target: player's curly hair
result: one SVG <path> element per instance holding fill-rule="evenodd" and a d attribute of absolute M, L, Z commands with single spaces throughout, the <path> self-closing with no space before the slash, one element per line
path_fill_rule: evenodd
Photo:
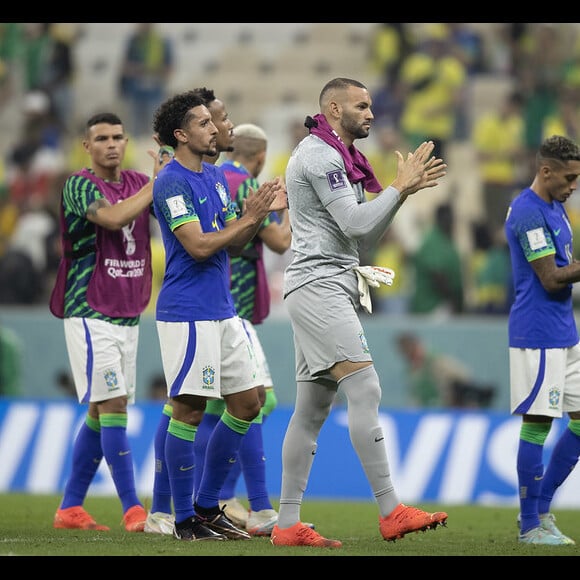
<path fill-rule="evenodd" d="M 553 135 L 543 141 L 536 155 L 536 165 L 539 167 L 549 161 L 555 161 L 563 163 L 570 161 L 580 161 L 580 148 L 575 142 L 565 136 L 557 135 Z"/>
<path fill-rule="evenodd" d="M 209 106 L 216 98 L 214 91 L 205 87 L 199 87 L 191 90 L 198 95 L 203 99 L 206 106 Z"/>
<path fill-rule="evenodd" d="M 207 105 L 204 99 L 197 91 L 192 90 L 174 95 L 161 104 L 154 115 L 153 128 L 159 137 L 161 143 L 176 148 L 178 143 L 174 134 L 174 130 L 182 128 L 189 122 L 191 109 L 201 105 Z"/>

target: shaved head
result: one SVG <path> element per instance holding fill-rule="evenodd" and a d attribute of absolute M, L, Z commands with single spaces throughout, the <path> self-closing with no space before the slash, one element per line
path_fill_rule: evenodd
<path fill-rule="evenodd" d="M 319 105 L 321 110 L 327 107 L 330 101 L 336 99 L 338 93 L 344 91 L 350 87 L 355 87 L 367 90 L 366 86 L 360 82 L 353 79 L 338 77 L 328 82 L 323 88 L 319 97 Z"/>

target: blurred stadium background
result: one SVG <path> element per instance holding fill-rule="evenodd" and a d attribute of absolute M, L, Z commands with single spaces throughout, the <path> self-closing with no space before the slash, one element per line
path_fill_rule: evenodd
<path fill-rule="evenodd" d="M 383 81 L 370 61 L 370 44 L 379 23 L 157 23 L 157 31 L 171 39 L 175 49 L 176 65 L 169 82 L 169 92 L 176 92 L 199 86 L 211 87 L 225 102 L 233 123 L 254 122 L 264 127 L 270 139 L 268 163 L 290 146 L 287 131 L 290 120 L 318 112 L 318 95 L 324 83 L 335 76 L 350 76 L 363 82 L 374 92 Z M 117 85 L 123 50 L 134 23 L 76 23 L 80 32 L 74 46 L 75 68 L 74 84 L 75 126 L 81 127 L 89 114 L 104 109 L 118 110 L 122 107 L 117 96 Z M 479 184 L 472 166 L 474 159 L 469 144 L 458 142 L 451 145 L 448 156 L 449 176 L 437 192 L 423 199 L 419 209 L 425 216 L 456 187 L 461 188 L 456 205 L 460 217 L 471 218 L 479 213 Z M 515 80 L 500 70 L 476 75 L 470 83 L 469 117 L 498 105 Z M 22 94 L 16 93 L 0 112 L 0 127 L 4 135 L 17 135 L 22 124 Z M 481 35 L 487 52 L 492 51 L 501 31 L 502 23 L 468 23 L 469 27 Z M 408 23 L 409 30 L 420 38 L 429 23 Z M 358 143 L 363 151 L 373 148 L 373 132 L 368 139 Z M 12 143 L 9 137 L 0 142 L 0 153 L 6 153 Z M 460 228 L 459 237 L 468 244 L 469 232 Z M 262 177 L 268 177 L 271 166 L 267 164 Z M 138 159 L 148 168 L 148 158 L 142 156 Z M 141 149 L 151 146 L 148 139 Z"/>
<path fill-rule="evenodd" d="M 442 319 L 407 316 L 395 318 L 376 314 L 364 323 L 383 383 L 384 422 L 389 431 L 390 455 L 408 501 L 476 502 L 515 505 L 517 496 L 514 462 L 517 421 L 508 415 L 509 401 L 506 318 L 463 315 Z M 262 126 L 269 136 L 268 163 L 260 179 L 272 177 L 274 159 L 290 149 L 289 123 L 317 112 L 319 91 L 328 80 L 339 75 L 355 78 L 365 83 L 373 95 L 385 81 L 372 58 L 372 42 L 382 23 L 155 23 L 158 32 L 172 40 L 176 61 L 167 89 L 170 94 L 203 85 L 213 89 L 225 103 L 234 124 L 253 122 Z M 22 398 L 0 400 L 0 454 L 6 467 L 0 474 L 0 491 L 52 492 L 61 489 L 70 459 L 68 446 L 83 411 L 66 388 L 68 365 L 61 322 L 49 314 L 45 299 L 31 305 L 0 304 L 0 326 L 14 333 L 23 346 Z M 510 35 L 519 25 L 537 42 L 547 30 L 549 41 L 540 67 L 541 45 L 536 43 L 537 69 L 527 61 L 527 74 L 541 70 L 556 75 L 565 70 L 576 88 L 580 87 L 579 23 L 465 23 L 466 30 L 479 36 L 485 67 L 470 76 L 466 87 L 465 112 L 467 126 L 488 111 L 496 110 L 525 74 L 508 63 L 516 39 Z M 464 361 L 482 382 L 495 384 L 498 392 L 491 409 L 482 411 L 410 411 L 402 358 L 396 350 L 395 336 L 402 331 L 416 331 L 425 339 Z M 67 156 L 76 144 L 87 116 L 101 110 L 114 110 L 126 116 L 117 92 L 123 49 L 135 23 L 61 23 L 65 35 L 74 32 L 74 75 L 71 84 L 74 105 L 64 146 Z M 483 217 L 482 184 L 478 175 L 476 153 L 468 132 L 450 140 L 445 157 L 450 172 L 441 186 L 412 205 L 424 227 L 431 222 L 434 208 L 446 200 L 453 204 L 457 221 L 456 239 L 464 258 L 472 251 L 471 222 Z M 271 365 L 280 405 L 271 425 L 269 477 L 274 495 L 279 490 L 279 446 L 294 398 L 292 333 L 282 303 L 274 301 L 272 315 L 259 330 Z M 145 493 L 151 488 L 151 437 L 160 402 L 147 402 L 149 385 L 161 370 L 154 320 L 150 312 L 144 316 L 140 340 L 138 406 L 132 414 L 132 433 L 139 462 L 140 489 Z M 311 484 L 314 494 L 365 497 L 369 493 L 348 444 L 344 408 L 338 405 L 322 437 L 331 453 L 317 465 Z M 6 160 L 22 136 L 27 107 L 31 105 L 25 94 L 22 69 L 15 67 L 12 87 L 0 102 L 0 159 Z M 149 138 L 132 139 L 135 166 L 149 172 L 149 158 L 142 153 L 153 144 Z M 405 23 L 410 33 L 420 39 L 428 34 L 432 23 Z M 577 506 L 573 481 L 561 496 L 561 505 Z M 357 143 L 365 153 L 377 148 L 376 133 Z M 100 483 L 102 493 L 111 493 L 111 482 L 103 472 Z M 546 61 L 552 50 L 563 59 L 550 66 Z M 279 292 L 280 268 L 270 282 Z M 328 480 L 344 483 L 328 491 Z M 0 163 L 0 184 L 7 178 Z M 0 255 L 7 241 L 0 236 Z M 580 206 L 573 197 L 569 210 Z"/>

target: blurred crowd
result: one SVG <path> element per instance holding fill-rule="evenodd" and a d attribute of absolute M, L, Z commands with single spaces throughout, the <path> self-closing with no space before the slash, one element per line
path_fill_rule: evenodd
<path fill-rule="evenodd" d="M 83 119 L 79 120 L 75 113 L 75 73 L 79 64 L 76 54 L 76 48 L 87 24 L 67 23 L 0 23 L 0 107 L 7 105 L 14 98 L 18 99 L 22 121 L 20 131 L 11 138 L 5 155 L 0 161 L 0 304 L 44 304 L 52 287 L 60 254 L 58 234 L 59 206 L 61 189 L 68 175 L 86 165 L 87 157 L 82 146 Z M 159 35 L 153 23 L 136 23 L 124 46 L 118 73 L 118 113 L 126 119 L 126 129 L 132 136 L 151 135 L 150 124 L 142 119 L 151 119 L 156 106 L 165 98 L 165 85 L 173 65 L 171 41 Z M 131 141 L 125 160 L 126 167 L 135 167 L 135 146 Z"/>
<path fill-rule="evenodd" d="M 447 157 L 451 147 L 464 144 L 475 152 L 473 166 L 465 169 L 479 181 L 481 192 L 477 218 L 466 225 L 456 206 L 462 183 L 455 184 L 425 217 L 411 203 L 405 204 L 391 230 L 377 250 L 364 258 L 365 263 L 392 267 L 397 274 L 394 286 L 376 291 L 374 312 L 450 316 L 465 313 L 505 316 L 512 301 L 509 256 L 503 232 L 504 215 L 512 196 L 531 182 L 533 153 L 543 138 L 556 132 L 577 139 L 580 128 L 580 27 L 575 24 L 519 23 L 490 23 L 490 34 L 482 34 L 482 23 L 376 23 L 366 40 L 375 122 L 366 152 L 383 188 L 391 182 L 396 171 L 394 150 L 409 151 L 425 138 L 435 141 L 438 154 Z M 9 142 L 0 164 L 0 304 L 46 304 L 60 253 L 57 233 L 60 190 L 68 174 L 84 166 L 86 159 L 80 142 L 83 122 L 75 113 L 75 73 L 80 65 L 77 50 L 88 23 L 0 23 L 0 110 L 17 98 L 22 120 L 18 131 L 3 138 Z M 166 96 L 168 82 L 177 67 L 172 37 L 160 33 L 154 23 L 135 23 L 122 46 L 117 82 L 119 111 L 131 136 L 148 136 L 152 111 Z M 509 79 L 509 89 L 497 98 L 498 106 L 474 108 L 474 83 L 483 78 Z M 287 129 L 287 150 L 272 156 L 271 172 L 280 174 L 295 143 L 304 135 L 303 118 L 292 119 Z M 274 304 L 280 303 L 282 276 L 287 259 L 270 257 L 268 264 Z M 580 203 L 571 202 L 568 209 L 575 228 L 580 227 Z M 128 150 L 126 166 L 134 166 L 136 150 Z M 458 236 L 458 224 L 468 231 L 468 239 Z M 237 125 L 250 119 L 232 119 Z"/>
<path fill-rule="evenodd" d="M 464 313 L 506 315 L 513 299 L 509 255 L 503 229 L 505 215 L 512 198 L 533 181 L 535 152 L 543 139 L 553 134 L 563 134 L 578 141 L 580 124 L 580 38 L 578 25 L 542 23 L 498 23 L 493 25 L 493 34 L 483 34 L 482 24 L 458 23 L 428 23 L 420 26 L 403 23 L 383 23 L 377 25 L 369 47 L 370 64 L 380 79 L 373 92 L 373 110 L 375 117 L 376 149 L 369 156 L 383 184 L 388 184 L 394 175 L 394 160 L 389 151 L 411 149 L 425 139 L 435 140 L 438 154 L 447 160 L 452 146 L 465 146 L 473 151 L 473 164 L 461 172 L 476 175 L 480 184 L 479 211 L 467 227 L 468 239 L 459 244 L 457 198 L 461 194 L 462 182 L 456 183 L 446 199 L 435 205 L 427 222 L 419 220 L 408 203 L 404 206 L 384 242 L 368 260 L 394 268 L 400 275 L 394 287 L 384 290 L 377 296 L 382 312 L 445 316 Z M 477 81 L 496 78 L 509 80 L 508 89 L 495 97 L 496 104 L 477 108 L 473 102 Z M 580 227 L 580 203 L 571 201 L 569 209 L 575 230 Z"/>

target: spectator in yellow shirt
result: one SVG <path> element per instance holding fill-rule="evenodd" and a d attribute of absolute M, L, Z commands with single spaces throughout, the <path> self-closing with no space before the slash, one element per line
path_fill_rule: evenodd
<path fill-rule="evenodd" d="M 452 54 L 448 27 L 443 23 L 429 23 L 425 30 L 426 39 L 422 46 L 407 57 L 402 63 L 399 81 L 400 97 L 404 105 L 401 118 L 401 128 L 412 150 L 426 139 L 435 142 L 434 157 L 445 158 L 445 144 L 454 137 L 457 115 L 464 97 L 464 87 L 467 81 L 467 73 L 465 65 L 457 57 Z"/>
<path fill-rule="evenodd" d="M 514 92 L 506 96 L 500 107 L 492 109 L 475 120 L 472 135 L 472 143 L 475 148 L 482 187 L 482 199 L 485 216 L 492 232 L 503 226 L 508 208 L 514 193 L 518 191 L 525 172 L 526 151 L 523 106 L 524 100 L 520 93 Z"/>

